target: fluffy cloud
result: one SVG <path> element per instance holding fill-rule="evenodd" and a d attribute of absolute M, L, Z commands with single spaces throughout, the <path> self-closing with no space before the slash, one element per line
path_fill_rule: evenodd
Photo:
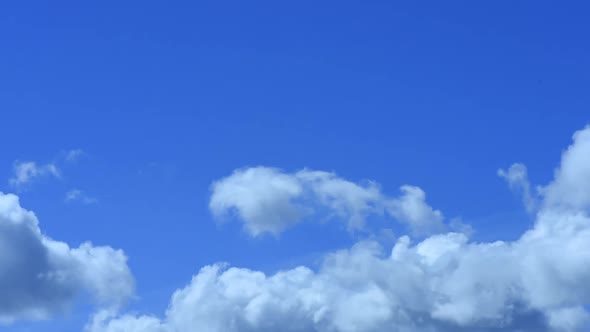
<path fill-rule="evenodd" d="M 553 182 L 541 190 L 545 198 L 544 203 L 546 208 L 565 210 L 580 210 L 587 211 L 590 207 L 590 140 L 590 126 L 584 130 L 578 131 L 574 135 L 575 144 L 569 147 L 563 154 L 561 167 L 555 171 L 555 178 Z"/>
<path fill-rule="evenodd" d="M 397 199 L 392 199 L 387 201 L 387 211 L 397 219 L 405 222 L 410 225 L 414 233 L 418 235 L 437 233 L 444 231 L 445 227 L 443 223 L 444 218 L 442 214 L 439 210 L 435 210 L 426 203 L 426 193 L 419 187 L 405 185 L 401 187 L 402 195 Z"/>
<path fill-rule="evenodd" d="M 304 169 L 295 173 L 286 173 L 278 169 L 265 167 L 255 167 L 237 170 L 231 175 L 212 184 L 212 194 L 209 207 L 215 216 L 221 217 L 234 210 L 243 223 L 245 230 L 254 237 L 264 233 L 278 234 L 293 225 L 306 219 L 337 219 L 346 221 L 349 230 L 358 230 L 363 228 L 368 214 L 389 215 L 409 226 L 415 234 L 423 235 L 440 232 L 445 229 L 443 222 L 444 218 L 441 212 L 433 209 L 427 204 L 424 191 L 415 186 L 401 186 L 402 195 L 394 199 L 384 195 L 375 182 L 355 183 L 341 178 L 329 172 Z"/>
<path fill-rule="evenodd" d="M 213 214 L 220 217 L 232 208 L 236 210 L 240 218 L 245 224 L 245 229 L 251 234 L 255 236 L 265 232 L 277 234 L 284 230 L 288 226 L 297 222 L 306 214 L 310 212 L 304 206 L 294 202 L 295 198 L 302 196 L 304 188 L 297 178 L 271 168 L 259 167 L 235 171 L 232 175 L 213 184 L 212 188 L 213 192 L 210 201 L 210 208 Z"/>
<path fill-rule="evenodd" d="M 479 331 L 563 332 L 586 331 L 590 328 L 590 315 L 585 308 L 590 304 L 590 185 L 590 127 L 574 135 L 574 142 L 563 155 L 561 166 L 555 173 L 555 179 L 543 189 L 542 199 L 534 226 L 513 242 L 474 243 L 461 233 L 436 234 L 413 245 L 410 236 L 401 236 L 391 251 L 386 251 L 376 241 L 361 241 L 349 249 L 328 254 L 318 270 L 300 267 L 267 275 L 261 272 L 219 264 L 203 267 L 187 286 L 175 292 L 164 318 L 104 312 L 97 315 L 86 327 L 87 332 L 127 332 L 132 331 L 155 332 L 244 332 L 263 331 L 322 332 L 415 331 L 422 332 Z M 248 183 L 261 184 L 252 180 L 259 171 L 274 181 L 256 188 L 266 194 L 269 187 L 281 194 L 265 196 L 264 206 L 272 211 L 276 202 L 282 212 L 287 202 L 294 209 L 303 201 L 290 201 L 308 189 L 308 183 L 299 179 L 300 175 L 288 175 L 275 170 L 258 168 L 236 172 L 229 179 L 242 181 L 229 182 L 231 188 L 236 188 L 235 201 L 219 200 L 236 208 L 241 218 L 261 218 L 257 198 L 246 202 L 240 197 L 256 193 L 248 190 Z M 343 202 L 348 217 L 359 211 L 371 210 L 374 205 L 357 204 L 359 195 L 366 199 L 380 196 L 374 186 L 345 188 L 350 184 L 338 183 L 338 190 L 318 189 L 328 197 L 337 191 L 352 190 L 350 196 L 338 196 L 338 207 Z M 440 214 L 415 202 L 423 201 L 423 191 L 407 187 L 397 204 L 421 210 L 430 218 Z M 334 176 L 320 173 L 321 177 L 344 182 Z M 404 217 L 422 219 L 421 213 Z M 232 190 L 222 188 L 226 199 Z M 322 206 L 331 206 L 319 196 Z M 353 197 L 353 206 L 344 197 Z"/>
<path fill-rule="evenodd" d="M 134 282 L 126 263 L 127 258 L 122 251 L 106 247 L 96 247 L 87 242 L 76 248 L 71 248 L 65 243 L 53 240 L 41 233 L 35 214 L 22 208 L 16 195 L 0 193 L 0 323 L 8 323 L 21 319 L 44 319 L 65 309 L 79 296 L 89 294 L 100 304 L 108 307 L 119 306 L 133 293 Z"/>

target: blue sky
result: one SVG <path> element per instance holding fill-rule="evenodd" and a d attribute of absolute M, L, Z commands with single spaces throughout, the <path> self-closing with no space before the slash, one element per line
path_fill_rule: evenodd
<path fill-rule="evenodd" d="M 538 220 L 522 206 L 521 197 L 496 172 L 517 162 L 526 165 L 531 186 L 551 184 L 562 153 L 572 142 L 572 134 L 590 124 L 590 57 L 588 5 L 583 2 L 559 3 L 540 1 L 477 3 L 466 1 L 420 3 L 365 2 L 199 2 L 63 2 L 38 1 L 0 4 L 0 108 L 4 141 L 0 158 L 1 192 L 18 194 L 22 208 L 35 212 L 44 235 L 75 247 L 86 241 L 123 250 L 135 282 L 135 295 L 121 311 L 163 316 L 173 291 L 186 286 L 203 266 L 221 262 L 270 274 L 301 265 L 318 268 L 325 254 L 375 237 L 389 252 L 400 236 L 412 233 L 408 226 L 382 214 L 364 214 L 368 227 L 358 232 L 348 230 L 346 222 L 317 223 L 313 220 L 346 218 L 313 214 L 279 235 L 251 236 L 244 227 L 249 223 L 236 201 L 224 201 L 230 214 L 216 219 L 209 208 L 215 182 L 257 166 L 272 167 L 278 175 L 294 178 L 302 168 L 331 172 L 366 189 L 366 181 L 377 182 L 384 197 L 399 197 L 401 185 L 417 186 L 426 193 L 426 203 L 442 213 L 446 224 L 457 218 L 474 229 L 470 242 L 515 241 Z M 20 319 L 1 328 L 8 331 L 80 331 L 98 307 L 81 294 L 65 309 L 42 321 Z M 20 186 L 9 181 L 23 162 L 36 162 L 37 175 Z M 321 196 L 316 192 L 301 198 L 304 204 Z M 426 236 L 415 236 L 414 244 Z"/>

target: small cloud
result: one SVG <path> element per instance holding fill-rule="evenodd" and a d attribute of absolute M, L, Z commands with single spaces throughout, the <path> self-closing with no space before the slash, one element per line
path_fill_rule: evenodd
<path fill-rule="evenodd" d="M 83 203 L 84 204 L 94 204 L 99 203 L 97 199 L 89 196 L 82 191 L 77 189 L 73 189 L 69 191 L 68 191 L 65 196 L 65 202 L 69 202 L 78 201 Z"/>
<path fill-rule="evenodd" d="M 63 150 L 54 157 L 51 162 L 42 164 L 35 161 L 22 161 L 16 160 L 13 164 L 13 175 L 8 181 L 10 186 L 16 190 L 23 190 L 34 181 L 49 177 L 58 178 L 62 178 L 62 167 L 67 163 L 72 163 L 76 161 L 86 154 L 82 149 L 74 149 L 70 150 Z"/>
<path fill-rule="evenodd" d="M 498 176 L 506 180 L 508 184 L 512 190 L 521 194 L 522 196 L 523 203 L 528 213 L 532 214 L 536 211 L 538 203 L 537 198 L 531 191 L 531 186 L 528 178 L 528 174 L 527 169 L 525 165 L 519 163 L 515 163 L 508 168 L 508 170 L 500 169 L 497 172 Z"/>
<path fill-rule="evenodd" d="M 64 159 L 69 162 L 74 162 L 76 161 L 86 153 L 81 149 L 74 149 L 72 150 L 66 151 L 65 154 Z"/>
<path fill-rule="evenodd" d="M 16 161 L 13 167 L 14 173 L 13 177 L 9 179 L 9 184 L 15 188 L 19 189 L 37 179 L 44 177 L 51 177 L 60 178 L 61 176 L 60 171 L 55 164 L 51 163 L 42 165 L 38 165 L 35 161 L 28 161 L 24 162 Z"/>

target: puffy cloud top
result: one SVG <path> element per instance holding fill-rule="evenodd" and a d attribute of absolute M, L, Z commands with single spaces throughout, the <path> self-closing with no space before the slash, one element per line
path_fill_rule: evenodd
<path fill-rule="evenodd" d="M 0 193 L 0 295 L 0 323 L 9 323 L 18 319 L 43 319 L 63 310 L 78 296 L 84 293 L 89 293 L 102 305 L 110 307 L 120 305 L 133 294 L 134 282 L 126 263 L 127 259 L 123 252 L 109 247 L 96 247 L 87 242 L 76 248 L 71 248 L 65 243 L 53 240 L 42 234 L 38 220 L 34 213 L 24 209 L 20 206 L 18 197 L 12 194 Z"/>
<path fill-rule="evenodd" d="M 560 209 L 580 210 L 587 211 L 590 207 L 590 126 L 575 133 L 573 137 L 575 143 L 568 148 L 564 153 L 562 157 L 561 165 L 555 172 L 555 178 L 553 182 L 542 191 L 545 197 L 544 203 L 547 208 Z"/>
<path fill-rule="evenodd" d="M 303 266 L 269 275 L 256 271 L 217 264 L 202 268 L 187 286 L 175 292 L 164 318 L 102 312 L 86 327 L 88 332 L 123 332 L 134 331 L 157 332 L 249 332 L 254 331 L 349 332 L 396 331 L 402 332 L 499 331 L 537 332 L 542 331 L 589 331 L 590 315 L 585 308 L 590 304 L 590 154 L 590 127 L 574 134 L 574 142 L 564 154 L 554 180 L 542 190 L 541 202 L 534 226 L 514 242 L 473 243 L 464 234 L 454 233 L 436 234 L 413 245 L 409 236 L 401 236 L 389 253 L 374 241 L 361 241 L 349 249 L 328 254 L 317 271 Z M 291 174 L 268 168 L 255 168 L 237 171 L 214 185 L 211 207 L 214 212 L 222 212 L 233 207 L 253 235 L 266 231 L 278 231 L 298 221 L 301 216 L 312 212 L 304 209 L 311 201 L 354 220 L 355 215 L 363 216 L 381 205 L 399 218 L 416 225 L 423 219 L 441 220 L 443 215 L 424 204 L 424 192 L 414 187 L 402 187 L 402 198 L 385 199 L 374 184 L 362 186 L 341 179 L 330 173 L 307 171 Z M 516 167 L 502 174 L 510 181 L 525 181 L 523 169 Z"/>

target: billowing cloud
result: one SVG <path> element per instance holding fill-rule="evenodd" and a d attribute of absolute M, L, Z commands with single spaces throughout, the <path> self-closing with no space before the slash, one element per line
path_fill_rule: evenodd
<path fill-rule="evenodd" d="M 51 177 L 60 178 L 60 171 L 55 164 L 51 163 L 40 165 L 33 161 L 25 161 L 27 162 L 16 161 L 13 166 L 14 174 L 9 180 L 10 185 L 17 189 L 21 189 L 26 185 L 37 179 L 44 177 Z"/>
<path fill-rule="evenodd" d="M 574 134 L 574 142 L 564 154 L 560 168 L 555 173 L 555 179 L 545 187 L 535 225 L 514 242 L 471 243 L 466 235 L 452 232 L 434 235 L 414 244 L 409 236 L 401 236 L 391 251 L 384 250 L 376 241 L 361 241 L 349 249 L 328 254 L 319 269 L 315 270 L 302 266 L 268 275 L 258 271 L 218 264 L 202 268 L 187 286 L 176 291 L 163 318 L 101 312 L 86 327 L 87 332 L 127 332 L 132 331 L 155 332 L 245 332 L 262 331 L 323 332 L 416 331 L 421 332 L 480 331 L 563 332 L 586 331 L 590 328 L 590 316 L 585 307 L 590 304 L 590 187 L 590 127 Z M 214 190 L 213 209 L 235 207 L 239 217 L 258 227 L 264 208 L 272 212 L 271 222 L 290 209 L 302 211 L 298 206 L 311 197 L 322 201 L 321 194 L 307 196 L 299 193 L 309 190 L 309 183 L 301 180 L 299 174 L 287 174 L 271 169 L 256 168 L 237 172 L 216 184 L 223 187 Z M 318 190 L 328 196 L 337 194 L 336 203 L 349 218 L 354 212 L 371 210 L 375 204 L 359 204 L 371 201 L 378 189 L 372 185 L 347 187 L 341 181 L 339 190 Z M 439 214 L 414 202 L 424 199 L 421 191 L 407 187 L 403 192 L 407 200 L 398 199 L 398 204 L 418 209 L 430 218 Z M 263 184 L 255 179 L 260 172 L 271 182 Z M 265 199 L 245 198 L 254 193 L 262 193 Z M 320 174 L 320 178 L 344 181 L 333 176 Z M 258 184 L 257 191 L 250 191 L 248 183 Z M 291 224 L 296 221 L 292 213 L 286 213 Z M 420 220 L 422 213 L 405 217 Z M 354 197 L 352 205 L 345 197 Z M 267 194 L 272 189 L 277 195 Z"/>
<path fill-rule="evenodd" d="M 541 190 L 545 198 L 544 203 L 546 208 L 565 210 L 578 210 L 587 211 L 590 207 L 590 126 L 584 130 L 578 131 L 574 135 L 575 144 L 569 147 L 563 154 L 561 167 L 555 171 L 556 175 L 554 181 L 548 186 Z"/>
<path fill-rule="evenodd" d="M 265 232 L 277 234 L 281 232 L 290 225 L 295 223 L 302 219 L 304 215 L 311 213 L 303 206 L 293 200 L 303 195 L 303 187 L 296 177 L 283 173 L 276 169 L 261 167 L 253 168 L 235 171 L 232 175 L 213 184 L 212 188 L 213 192 L 210 201 L 210 208 L 213 214 L 219 217 L 233 209 L 237 212 L 240 219 L 244 221 L 246 231 L 255 236 Z"/>
<path fill-rule="evenodd" d="M 345 221 L 349 230 L 358 230 L 364 228 L 367 215 L 389 215 L 409 226 L 414 233 L 424 235 L 440 232 L 445 229 L 443 222 L 444 218 L 441 212 L 433 209 L 426 203 L 426 195 L 422 189 L 412 186 L 401 186 L 402 195 L 396 198 L 386 197 L 375 182 L 355 183 L 341 178 L 333 173 L 306 169 L 293 173 L 287 173 L 275 168 L 263 167 L 255 167 L 237 170 L 231 175 L 212 184 L 212 194 L 209 207 L 215 216 L 220 217 L 234 211 L 243 223 L 246 231 L 254 237 L 264 233 L 278 234 L 289 227 L 306 219 L 337 219 Z"/>
<path fill-rule="evenodd" d="M 12 194 L 0 194 L 0 324 L 22 319 L 44 319 L 62 311 L 72 304 L 74 300 L 82 295 L 91 295 L 100 306 L 117 307 L 133 294 L 134 282 L 126 262 L 127 258 L 122 251 L 85 243 L 77 248 L 71 248 L 65 243 L 54 240 L 42 234 L 38 224 L 38 220 L 34 213 L 24 209 L 20 206 L 18 197 Z"/>
<path fill-rule="evenodd" d="M 401 187 L 402 195 L 396 199 L 391 199 L 387 201 L 387 211 L 397 219 L 405 222 L 410 226 L 414 233 L 420 235 L 436 233 L 444 231 L 445 227 L 443 223 L 444 218 L 442 214 L 439 210 L 435 210 L 426 203 L 426 193 L 419 187 L 405 185 Z"/>

